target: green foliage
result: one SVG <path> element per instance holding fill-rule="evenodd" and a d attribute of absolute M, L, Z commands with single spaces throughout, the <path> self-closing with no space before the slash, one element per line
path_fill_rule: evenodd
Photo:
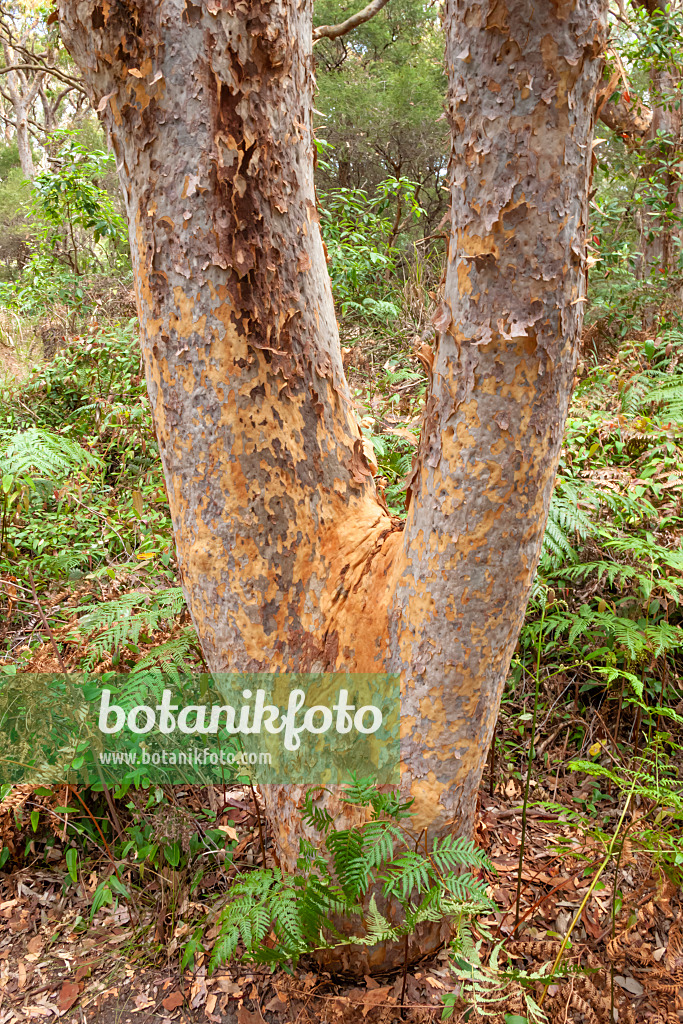
<path fill-rule="evenodd" d="M 395 286 L 392 280 L 397 271 L 400 252 L 395 243 L 399 219 L 405 214 L 409 221 L 417 220 L 423 212 L 416 200 L 416 184 L 405 178 L 382 180 L 371 195 L 362 189 L 336 188 L 320 194 L 320 213 L 322 234 L 328 250 L 330 275 L 335 299 L 343 315 L 368 316 L 384 321 L 398 319 L 399 308 L 395 300 Z"/>
<path fill-rule="evenodd" d="M 14 142 L 0 147 L 0 182 L 6 181 L 10 171 L 20 167 L 20 162 L 17 142 Z"/>
<path fill-rule="evenodd" d="M 340 40 L 322 40 L 315 45 L 316 69 L 319 92 L 315 102 L 320 117 L 319 132 L 334 148 L 325 166 L 319 169 L 320 185 L 325 192 L 333 188 L 367 189 L 371 194 L 377 184 L 388 177 L 405 177 L 419 183 L 418 201 L 426 210 L 431 231 L 445 210 L 446 194 L 442 188 L 448 159 L 448 128 L 442 113 L 447 90 L 443 62 L 443 37 L 440 30 L 437 7 L 414 0 L 393 0 L 374 18 Z M 315 7 L 315 24 L 337 24 L 363 4 L 350 5 L 344 0 L 317 0 Z"/>
<path fill-rule="evenodd" d="M 415 845 L 415 838 L 402 822 L 410 816 L 410 804 L 401 802 L 396 793 L 379 793 L 370 780 L 355 780 L 345 788 L 344 802 L 371 810 L 369 821 L 352 829 L 337 829 L 331 816 L 316 805 L 314 793 L 308 792 L 302 818 L 323 833 L 319 848 L 301 839 L 297 874 L 289 877 L 268 868 L 254 871 L 231 887 L 215 925 L 221 930 L 210 960 L 213 968 L 239 954 L 244 959 L 275 965 L 293 963 L 312 949 L 351 943 L 371 946 L 381 941 L 395 941 L 413 932 L 420 922 L 456 918 L 464 920 L 492 906 L 483 886 L 466 868 L 490 869 L 488 859 L 471 841 L 448 836 L 434 842 L 428 852 L 407 851 L 406 844 Z M 362 921 L 363 933 L 347 936 L 336 926 L 342 918 Z M 202 928 L 198 928 L 188 946 L 182 963 L 189 963 L 201 945 Z M 403 923 L 391 925 L 376 905 L 380 892 L 394 922 L 399 915 Z"/>
<path fill-rule="evenodd" d="M 22 431 L 0 430 L 0 556 L 8 543 L 9 526 L 21 506 L 27 514 L 31 512 L 31 498 L 39 484 L 62 482 L 67 476 L 84 467 L 97 467 L 97 459 L 76 442 L 43 429 L 33 427 Z"/>
<path fill-rule="evenodd" d="M 40 172 L 35 178 L 33 190 L 35 216 L 46 221 L 52 230 L 44 239 L 56 248 L 58 233 L 65 230 L 70 235 L 77 226 L 91 232 L 96 243 L 102 238 L 112 238 L 124 231 L 124 225 L 114 208 L 111 198 L 98 184 L 98 180 L 113 163 L 113 156 L 102 151 L 89 151 L 66 135 L 57 156 L 58 169 Z M 72 266 L 77 274 L 78 253 L 75 248 L 69 254 L 74 262 Z"/>
<path fill-rule="evenodd" d="M 154 633 L 174 620 L 185 608 L 185 601 L 180 587 L 157 590 L 151 593 L 126 593 L 116 600 L 77 608 L 76 612 L 82 612 L 77 631 L 89 639 L 87 656 L 82 666 L 89 672 L 107 653 L 113 655 L 113 665 L 119 665 L 124 647 L 129 652 L 138 653 L 138 644 L 143 641 L 149 642 Z M 192 670 L 188 656 L 197 654 L 197 638 L 193 627 L 185 627 L 178 636 L 157 647 L 147 656 L 136 661 L 132 668 L 133 674 L 144 672 L 149 679 L 150 668 L 157 666 L 166 674 L 176 678 L 178 672 Z"/>
<path fill-rule="evenodd" d="M 33 242 L 30 224 L 28 219 L 30 203 L 30 186 L 25 180 L 19 164 L 16 145 L 0 148 L 0 219 L 0 298 L 6 290 L 13 290 L 4 283 L 15 278 L 29 259 L 31 246 Z"/>
<path fill-rule="evenodd" d="M 126 229 L 109 193 L 100 182 L 110 172 L 113 165 L 113 156 L 100 150 L 89 151 L 73 137 L 73 132 L 62 131 L 57 140 L 59 148 L 50 168 L 37 174 L 31 189 L 31 213 L 32 229 L 35 239 L 35 250 L 15 288 L 14 301 L 25 310 L 46 307 L 59 300 L 78 307 L 84 297 L 81 276 L 106 268 L 120 269 L 125 265 Z"/>
<path fill-rule="evenodd" d="M 29 559 L 36 577 L 67 576 L 109 566 L 122 558 L 148 562 L 167 575 L 171 548 L 171 525 L 137 344 L 137 322 L 105 329 L 93 324 L 56 354 L 52 362 L 36 368 L 17 390 L 6 388 L 0 404 L 0 431 L 15 433 L 36 430 L 58 436 L 63 443 L 91 453 L 90 461 L 79 469 L 76 486 L 68 486 L 64 477 L 58 487 L 40 486 L 30 493 L 30 508 L 17 517 L 12 529 L 12 566 L 15 573 L 24 559 Z"/>
<path fill-rule="evenodd" d="M 468 922 L 462 922 L 457 930 L 457 936 L 451 945 L 450 970 L 461 987 L 458 994 L 450 993 L 445 996 L 442 1020 L 451 1019 L 458 1003 L 464 1003 L 468 1011 L 474 1010 L 481 1017 L 498 1016 L 512 993 L 521 989 L 526 1006 L 527 1017 L 505 1016 L 506 1024 L 537 1022 L 543 1024 L 547 1019 L 531 993 L 537 982 L 548 978 L 550 964 L 545 965 L 539 970 L 528 971 L 514 966 L 505 951 L 503 941 L 496 942 L 485 930 L 481 938 L 475 939 Z M 488 945 L 492 946 L 486 963 L 482 955 Z"/>

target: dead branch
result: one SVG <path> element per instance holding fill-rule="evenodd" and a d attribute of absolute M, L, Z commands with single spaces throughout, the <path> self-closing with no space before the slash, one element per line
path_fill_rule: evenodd
<path fill-rule="evenodd" d="M 334 25 L 320 26 L 313 31 L 313 38 L 314 42 L 322 38 L 335 39 L 348 33 L 362 24 L 368 21 L 387 5 L 390 0 L 373 0 L 367 6 L 357 13 L 338 25 Z"/>

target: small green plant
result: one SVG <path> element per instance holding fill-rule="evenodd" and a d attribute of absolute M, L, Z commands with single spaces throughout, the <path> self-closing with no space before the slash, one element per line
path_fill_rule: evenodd
<path fill-rule="evenodd" d="M 412 933 L 422 921 L 465 920 L 492 907 L 483 884 L 465 868 L 491 869 L 488 859 L 471 841 L 451 836 L 434 840 L 428 847 L 406 827 L 412 801 L 403 803 L 396 792 L 382 793 L 369 780 L 355 781 L 344 788 L 343 802 L 370 811 L 369 821 L 354 828 L 337 828 L 330 812 L 317 806 L 313 792 L 308 792 L 303 815 L 306 822 L 321 834 L 320 844 L 301 839 L 297 871 L 292 877 L 271 869 L 258 869 L 232 886 L 222 909 L 214 920 L 219 932 L 210 961 L 212 969 L 237 955 L 247 960 L 274 965 L 294 965 L 304 953 L 345 944 L 373 945 L 380 942 L 397 942 Z M 202 949 L 202 926 L 198 927 L 184 949 L 183 966 L 192 962 L 195 954 Z M 348 933 L 341 922 L 363 923 L 362 934 Z M 378 907 L 380 898 L 390 908 L 385 916 Z"/>
<path fill-rule="evenodd" d="M 39 240 L 57 261 L 65 261 L 76 276 L 82 274 L 85 245 L 79 243 L 76 234 L 78 229 L 91 234 L 96 246 L 103 239 L 115 239 L 125 234 L 124 222 L 115 209 L 109 194 L 100 184 L 101 179 L 114 164 L 113 155 L 102 151 L 88 151 L 67 133 L 63 133 L 62 144 L 52 168 L 36 175 L 33 188 L 33 213 L 38 229 Z"/>
<path fill-rule="evenodd" d="M 443 1020 L 451 1019 L 458 1005 L 464 1005 L 470 1013 L 474 1011 L 479 1017 L 497 1016 L 508 1002 L 511 996 L 521 996 L 527 1012 L 525 1017 L 506 1014 L 504 1018 L 506 1024 L 529 1024 L 535 1022 L 542 1024 L 548 1019 L 529 991 L 539 982 L 547 978 L 549 965 L 543 965 L 539 970 L 525 970 L 503 960 L 509 955 L 505 952 L 503 941 L 495 942 L 490 934 L 479 926 L 481 937 L 476 939 L 468 922 L 462 922 L 456 932 L 456 937 L 451 946 L 449 966 L 460 987 L 459 993 L 450 993 L 444 996 Z M 492 947 L 486 963 L 482 955 L 483 950 L 490 943 Z"/>
<path fill-rule="evenodd" d="M 10 522 L 21 507 L 27 515 L 31 509 L 31 496 L 40 484 L 55 484 L 80 468 L 97 466 L 97 459 L 73 440 L 39 428 L 34 427 L 23 431 L 0 430 L 0 555 L 7 545 Z"/>
<path fill-rule="evenodd" d="M 405 178 L 385 179 L 378 184 L 372 196 L 362 189 L 339 188 L 320 194 L 321 228 L 330 261 L 329 270 L 335 299 L 344 316 L 369 317 L 378 321 L 395 320 L 400 316 L 400 301 L 394 280 L 401 255 L 396 243 L 400 217 L 405 213 L 409 221 L 416 220 L 424 213 L 416 200 L 417 184 Z"/>

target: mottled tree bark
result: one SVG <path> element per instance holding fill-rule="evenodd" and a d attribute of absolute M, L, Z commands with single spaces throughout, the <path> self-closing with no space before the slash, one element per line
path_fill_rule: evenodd
<path fill-rule="evenodd" d="M 538 559 L 572 385 L 586 287 L 585 240 L 592 133 L 606 18 L 606 0 L 448 0 L 445 13 L 452 127 L 452 232 L 445 300 L 439 315 L 431 383 L 405 530 L 378 503 L 346 384 L 315 205 L 311 116 L 313 90 L 311 0 L 159 0 L 59 0 L 62 32 L 111 134 L 127 205 L 147 379 L 166 477 L 184 589 L 211 670 L 397 671 L 403 686 L 403 781 L 416 799 L 417 825 L 433 831 L 471 830 L 478 788 L 504 682 Z M 298 852 L 300 788 L 282 787 L 269 794 L 269 815 L 281 864 L 292 867 Z"/>
<path fill-rule="evenodd" d="M 401 530 L 378 502 L 343 370 L 334 306 L 318 223 L 313 176 L 312 110 L 313 106 L 312 0 L 205 0 L 201 3 L 167 0 L 154 6 L 129 0 L 105 3 L 65 0 L 60 9 L 63 40 L 80 66 L 113 142 L 127 209 L 147 381 L 166 478 L 182 581 L 207 663 L 212 671 L 381 671 L 385 661 L 390 568 Z M 302 789 L 273 789 L 268 802 L 281 861 L 291 868 L 298 857 L 297 819 Z"/>
<path fill-rule="evenodd" d="M 603 0 L 506 0 L 447 0 L 445 15 L 452 149 L 452 222 L 445 299 L 438 316 L 433 369 L 391 613 L 391 665 L 406 680 L 402 711 L 404 778 L 417 799 L 418 823 L 435 830 L 456 822 L 460 831 L 472 828 L 478 788 L 511 656 L 518 636 L 539 555 L 570 397 L 586 292 L 585 241 L 596 93 L 601 75 L 606 15 Z"/>

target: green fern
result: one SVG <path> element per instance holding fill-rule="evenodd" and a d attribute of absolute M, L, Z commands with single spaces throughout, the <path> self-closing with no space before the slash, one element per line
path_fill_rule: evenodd
<path fill-rule="evenodd" d="M 24 431 L 17 432 L 0 430 L 0 477 L 12 476 L 17 478 L 34 477 L 58 481 L 78 468 L 98 466 L 98 460 L 79 444 L 71 439 L 37 428 L 30 428 Z"/>
<path fill-rule="evenodd" d="M 670 380 L 663 380 L 658 386 L 651 389 L 645 396 L 648 402 L 658 406 L 660 418 L 679 422 L 683 421 L 683 383 L 680 375 Z"/>
<path fill-rule="evenodd" d="M 220 932 L 211 957 L 211 968 L 236 955 L 241 947 L 242 958 L 271 965 L 295 962 L 305 951 L 351 943 L 370 946 L 386 941 L 397 941 L 426 920 L 438 922 L 446 918 L 468 919 L 493 907 L 482 883 L 461 869 L 471 866 L 490 868 L 487 858 L 470 841 L 450 836 L 435 842 L 428 852 L 405 851 L 406 832 L 398 823 L 406 817 L 407 807 L 396 792 L 382 795 L 369 780 L 354 780 L 342 797 L 347 803 L 358 799 L 360 807 L 373 808 L 374 818 L 358 828 L 336 829 L 330 815 L 315 809 L 312 795 L 306 800 L 305 815 L 310 824 L 322 823 L 322 847 L 317 849 L 308 841 L 301 841 L 300 873 L 289 878 L 269 869 L 255 871 L 232 886 L 216 922 Z M 394 926 L 378 909 L 374 886 L 381 885 L 383 898 L 402 912 L 389 915 L 403 921 Z M 343 918 L 363 921 L 361 934 L 342 933 L 334 920 Z M 201 932 L 196 932 L 185 949 L 188 959 L 201 945 Z M 393 818 L 379 816 L 387 805 L 395 812 Z M 370 891 L 365 907 L 359 902 Z M 403 848 L 395 855 L 395 844 Z"/>
<path fill-rule="evenodd" d="M 153 592 L 133 592 L 124 594 L 115 601 L 104 602 L 94 607 L 89 605 L 77 608 L 76 612 L 86 612 L 79 621 L 78 632 L 90 638 L 89 652 L 83 666 L 89 671 L 107 654 L 114 652 L 124 644 L 137 644 L 143 633 L 152 634 L 164 624 L 173 620 L 186 607 L 182 588 L 171 588 Z M 176 646 L 168 647 L 162 654 L 162 659 L 178 666 L 178 660 L 173 658 L 173 653 L 178 654 L 186 644 L 189 651 L 189 632 Z"/>
<path fill-rule="evenodd" d="M 177 636 L 155 647 L 135 664 L 132 670 L 134 674 L 142 672 L 162 673 L 177 681 L 181 673 L 185 672 L 191 667 L 189 659 L 193 655 L 199 655 L 199 645 L 197 635 L 193 626 L 185 626 Z"/>

